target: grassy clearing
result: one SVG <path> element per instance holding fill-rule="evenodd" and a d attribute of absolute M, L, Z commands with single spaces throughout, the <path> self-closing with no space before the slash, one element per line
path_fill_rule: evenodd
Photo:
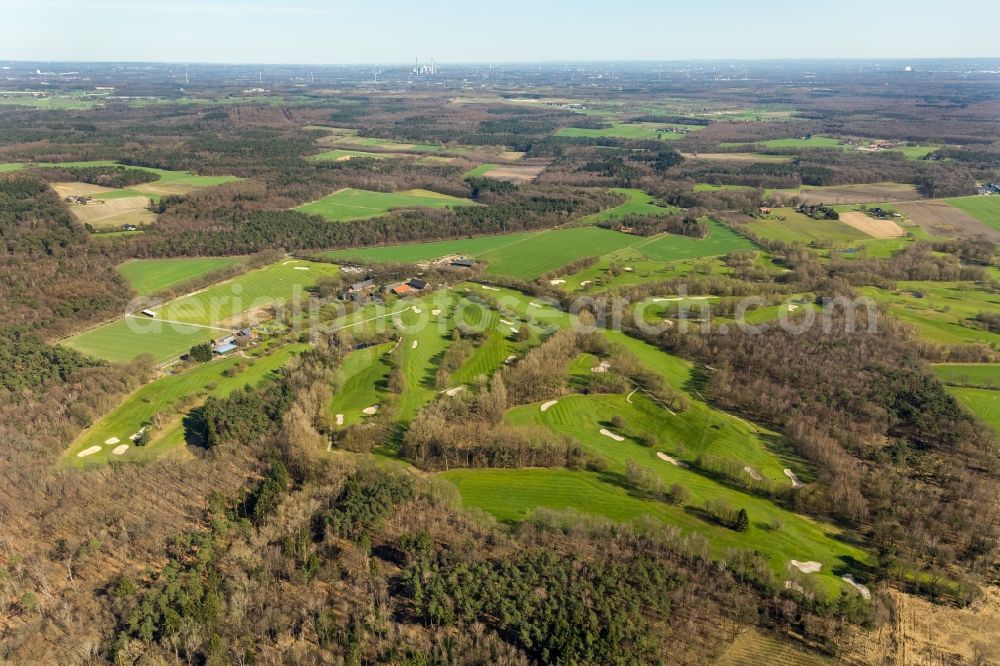
<path fill-rule="evenodd" d="M 1000 391 L 988 389 L 948 387 L 948 391 L 969 411 L 991 427 L 997 435 L 1000 435 Z"/>
<path fill-rule="evenodd" d="M 300 296 L 322 276 L 340 274 L 337 265 L 288 260 L 255 270 L 189 295 L 154 306 L 158 318 L 150 319 L 139 315 L 120 319 L 68 338 L 61 344 L 86 354 L 113 362 L 127 362 L 144 353 L 151 353 L 159 363 L 166 362 L 188 351 L 191 346 L 224 335 L 233 328 L 244 313 Z"/>
<path fill-rule="evenodd" d="M 337 259 L 359 259 L 378 262 L 415 262 L 428 261 L 450 255 L 463 255 L 477 257 L 486 252 L 521 242 L 534 234 L 528 233 L 488 236 L 473 238 L 389 246 L 349 249 L 327 252 L 324 256 Z"/>
<path fill-rule="evenodd" d="M 99 420 L 79 436 L 63 456 L 62 464 L 78 467 L 87 467 L 115 461 L 139 461 L 160 457 L 184 442 L 184 426 L 181 419 L 209 396 L 226 396 L 241 387 L 257 383 L 267 378 L 294 355 L 305 349 L 308 345 L 287 345 L 269 354 L 247 359 L 236 356 L 216 360 L 193 367 L 180 374 L 164 376 L 142 387 L 111 412 Z M 162 422 L 161 427 L 154 430 L 150 442 L 142 447 L 132 446 L 129 437 L 159 417 Z M 77 453 L 93 446 L 102 446 L 101 451 L 80 459 Z M 129 444 L 130 448 L 124 454 L 115 455 L 111 452 L 121 444 Z M 245 368 L 232 376 L 227 376 L 227 372 L 245 363 Z M 104 443 L 114 437 L 121 441 L 109 445 Z"/>
<path fill-rule="evenodd" d="M 345 188 L 319 200 L 300 206 L 296 209 L 304 213 L 319 215 L 331 221 L 372 218 L 385 214 L 392 210 L 420 208 L 441 208 L 453 206 L 474 205 L 471 201 L 426 190 L 417 189 L 400 192 L 387 193 Z"/>
<path fill-rule="evenodd" d="M 197 258 L 135 260 L 122 264 L 118 268 L 139 295 L 149 295 L 199 276 L 214 270 L 242 262 L 246 259 L 242 257 L 205 257 Z"/>
<path fill-rule="evenodd" d="M 996 231 L 1000 231 L 1000 196 L 973 196 L 947 199 L 943 201 L 950 206 L 957 208 L 970 215 Z"/>
<path fill-rule="evenodd" d="M 579 128 L 568 127 L 557 130 L 554 136 L 565 137 L 577 137 L 600 138 L 612 137 L 639 140 L 676 140 L 684 137 L 686 132 L 668 131 L 672 129 L 681 129 L 690 132 L 700 130 L 703 126 L 693 125 L 679 125 L 643 122 L 633 123 L 614 122 L 608 127 L 599 129 Z"/>
<path fill-rule="evenodd" d="M 541 232 L 532 235 L 518 243 L 510 244 L 482 253 L 479 258 L 487 260 L 487 273 L 531 280 L 546 272 L 587 256 L 601 256 L 636 243 L 636 237 L 597 227 L 578 227 Z"/>
<path fill-rule="evenodd" d="M 311 161 L 341 161 L 358 158 L 383 159 L 387 157 L 394 157 L 397 155 L 342 149 L 335 149 L 309 156 L 307 159 Z"/>
<path fill-rule="evenodd" d="M 816 220 L 789 208 L 775 208 L 771 214 L 753 221 L 749 226 L 757 234 L 766 239 L 807 244 L 816 241 L 853 241 L 871 239 L 868 235 L 836 220 Z"/>
<path fill-rule="evenodd" d="M 680 214 L 684 210 L 673 206 L 662 206 L 654 204 L 655 198 L 642 190 L 631 188 L 614 188 L 613 191 L 626 197 L 626 202 L 618 206 L 589 216 L 581 221 L 592 224 L 601 221 L 621 218 L 629 215 L 658 216 Z"/>
<path fill-rule="evenodd" d="M 1000 305 L 1000 296 L 977 289 L 974 283 L 916 281 L 898 281 L 894 292 L 871 287 L 864 287 L 859 290 L 877 302 L 887 304 L 889 315 L 913 326 L 921 340 L 939 344 L 958 344 L 981 343 L 992 345 L 1000 343 L 1000 335 L 973 325 L 970 320 L 981 312 L 995 311 Z"/>
<path fill-rule="evenodd" d="M 709 226 L 709 235 L 702 239 L 670 234 L 660 234 L 635 244 L 633 247 L 655 261 L 663 262 L 724 255 L 736 250 L 752 250 L 755 246 L 745 238 L 716 222 L 707 219 L 703 221 Z"/>
<path fill-rule="evenodd" d="M 964 386 L 995 389 L 1000 389 L 1000 364 L 935 364 L 932 368 L 938 379 L 944 383 L 959 386 Z"/>
<path fill-rule="evenodd" d="M 747 145 L 759 146 L 765 149 L 806 149 L 829 148 L 842 148 L 844 145 L 840 139 L 815 135 L 817 136 L 778 139 L 755 142 L 732 142 L 719 144 L 721 148 L 736 148 Z"/>
<path fill-rule="evenodd" d="M 496 168 L 500 165 L 491 163 L 484 163 L 467 171 L 463 174 L 463 178 L 481 177 L 491 170 Z"/>
<path fill-rule="evenodd" d="M 730 191 L 754 191 L 754 188 L 750 186 L 738 185 L 717 185 L 706 183 L 698 183 L 693 186 L 693 192 L 707 192 Z"/>

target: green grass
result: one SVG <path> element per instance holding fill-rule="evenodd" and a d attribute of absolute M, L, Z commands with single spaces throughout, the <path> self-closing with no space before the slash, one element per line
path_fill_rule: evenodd
<path fill-rule="evenodd" d="M 387 193 L 345 188 L 319 200 L 300 206 L 295 209 L 308 214 L 316 214 L 332 221 L 372 218 L 386 214 L 391 210 L 421 208 L 440 208 L 474 204 L 469 200 L 419 189 L 400 192 Z"/>
<path fill-rule="evenodd" d="M 983 388 L 1000 389 L 1000 364 L 936 364 L 932 366 L 934 372 L 938 379 L 944 383 L 960 386 L 967 386 Z"/>
<path fill-rule="evenodd" d="M 125 277 L 139 295 L 149 295 L 197 277 L 214 270 L 245 261 L 244 257 L 205 257 L 196 258 L 133 260 L 120 265 L 118 269 Z"/>
<path fill-rule="evenodd" d="M 919 160 L 938 150 L 938 146 L 924 146 L 920 145 L 914 146 L 907 145 L 889 149 L 885 152 L 897 152 L 903 154 L 908 160 Z"/>
<path fill-rule="evenodd" d="M 127 362 L 144 353 L 151 353 L 158 363 L 166 362 L 188 351 L 192 345 L 225 335 L 232 327 L 219 325 L 249 310 L 294 298 L 296 293 L 305 297 L 304 291 L 325 275 L 340 275 L 337 265 L 288 260 L 249 272 L 201 291 L 153 307 L 158 319 L 149 319 L 141 315 L 126 317 L 73 336 L 60 343 L 85 354 L 113 362 Z M 296 267 L 309 268 L 300 272 Z"/>
<path fill-rule="evenodd" d="M 589 216 L 583 219 L 582 222 L 591 223 L 620 218 L 630 215 L 655 216 L 672 215 L 682 213 L 683 209 L 672 206 L 659 206 L 654 203 L 655 198 L 642 190 L 631 188 L 614 188 L 613 191 L 626 197 L 626 201 L 618 206 Z"/>
<path fill-rule="evenodd" d="M 737 185 L 717 185 L 706 183 L 698 183 L 693 186 L 693 192 L 707 192 L 730 191 L 751 191 L 755 189 L 751 186 Z"/>
<path fill-rule="evenodd" d="M 236 356 L 216 360 L 195 366 L 179 374 L 164 376 L 142 387 L 127 398 L 114 410 L 100 419 L 79 436 L 63 456 L 62 464 L 80 467 L 106 463 L 112 460 L 130 461 L 145 460 L 161 456 L 183 442 L 183 424 L 177 420 L 208 396 L 226 396 L 238 388 L 256 383 L 268 377 L 294 355 L 308 347 L 303 344 L 285 346 L 267 355 L 246 359 Z M 152 432 L 151 442 L 142 447 L 132 446 L 128 437 L 159 416 L 164 426 Z M 110 453 L 117 445 L 104 445 L 105 441 L 116 436 L 122 444 L 130 444 L 129 450 L 120 457 Z M 77 457 L 76 453 L 95 445 L 101 445 L 103 450 L 84 458 Z M 248 364 L 245 369 L 231 377 L 225 375 L 226 371 L 242 363 Z"/>
<path fill-rule="evenodd" d="M 802 214 L 790 208 L 775 208 L 770 216 L 756 220 L 748 225 L 752 231 L 765 239 L 808 244 L 815 241 L 853 241 L 870 239 L 871 237 L 838 220 L 817 220 Z"/>
<path fill-rule="evenodd" d="M 384 402 L 384 385 L 391 368 L 386 355 L 394 343 L 388 343 L 350 352 L 345 358 L 338 372 L 338 384 L 340 388 L 333 397 L 328 407 L 328 413 L 332 422 L 337 414 L 344 414 L 344 427 L 359 422 L 366 418 L 361 410 Z"/>
<path fill-rule="evenodd" d="M 48 95 L 44 97 L 4 95 L 0 95 L 0 105 L 7 105 L 24 106 L 39 110 L 90 110 L 103 106 L 107 93 L 58 93 Z"/>
<path fill-rule="evenodd" d="M 564 137 L 577 137 L 600 138 L 611 137 L 638 140 L 675 140 L 685 137 L 684 133 L 665 131 L 669 128 L 685 128 L 691 132 L 699 130 L 702 126 L 692 125 L 674 125 L 648 122 L 630 123 L 615 122 L 608 127 L 599 129 L 577 128 L 572 127 L 562 128 L 556 131 L 555 136 Z"/>
<path fill-rule="evenodd" d="M 746 145 L 762 146 L 766 149 L 805 149 L 828 148 L 842 148 L 844 145 L 840 139 L 829 137 L 813 135 L 808 138 L 790 138 L 761 141 L 738 142 L 722 143 L 719 147 L 726 148 L 734 148 Z"/>
<path fill-rule="evenodd" d="M 879 303 L 888 305 L 890 315 L 914 327 L 920 340 L 940 344 L 960 344 L 981 343 L 992 345 L 1000 344 L 1000 335 L 973 325 L 969 320 L 981 312 L 996 311 L 1000 304 L 1000 295 L 977 289 L 975 283 L 916 281 L 898 281 L 896 292 L 865 286 L 859 290 Z"/>
<path fill-rule="evenodd" d="M 1000 437 L 1000 391 L 986 389 L 949 387 L 948 391 L 965 407 L 972 413 L 992 428 L 996 434 Z"/>
<path fill-rule="evenodd" d="M 491 163 L 484 163 L 467 171 L 463 174 L 463 178 L 481 177 L 491 170 L 499 166 L 499 165 Z"/>
<path fill-rule="evenodd" d="M 704 220 L 709 228 L 709 235 L 705 238 L 701 239 L 671 234 L 660 234 L 635 244 L 633 247 L 655 261 L 663 262 L 704 257 L 724 255 L 736 250 L 751 250 L 755 247 L 750 241 L 722 225 L 711 220 Z"/>
<path fill-rule="evenodd" d="M 501 235 L 443 241 L 339 250 L 328 252 L 324 256 L 337 259 L 360 259 L 377 262 L 414 262 L 427 261 L 453 254 L 477 257 L 486 252 L 521 242 L 534 234 L 528 233 Z"/>
<path fill-rule="evenodd" d="M 546 231 L 531 235 L 518 243 L 508 244 L 480 254 L 479 258 L 488 260 L 487 273 L 522 279 L 533 279 L 546 272 L 565 265 L 583 257 L 603 255 L 634 244 L 637 237 L 597 227 L 578 227 Z"/>
<path fill-rule="evenodd" d="M 950 206 L 960 209 L 996 231 L 1000 231 L 1000 196 L 974 196 L 946 199 L 943 201 Z"/>
<path fill-rule="evenodd" d="M 353 150 L 335 149 L 307 157 L 311 161 L 340 161 L 344 159 L 360 158 L 383 159 L 391 155 L 384 153 L 376 153 Z"/>

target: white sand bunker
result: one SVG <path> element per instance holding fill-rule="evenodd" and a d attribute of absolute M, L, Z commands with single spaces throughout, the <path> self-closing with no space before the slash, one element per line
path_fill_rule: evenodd
<path fill-rule="evenodd" d="M 295 263 L 299 261 L 300 260 L 296 260 L 292 259 L 294 260 L 289 260 L 282 263 L 282 265 L 287 265 L 291 263 Z"/>
<path fill-rule="evenodd" d="M 498 288 L 485 285 L 481 285 L 481 286 L 484 290 L 495 291 L 499 291 L 499 289 Z"/>
<path fill-rule="evenodd" d="M 654 302 L 674 302 L 683 300 L 683 297 L 659 297 L 651 299 Z"/>
<path fill-rule="evenodd" d="M 112 452 L 115 455 L 119 456 L 125 453 L 129 449 L 129 445 L 125 444 L 122 444 L 113 449 Z"/>
<path fill-rule="evenodd" d="M 114 445 L 119 443 L 120 442 L 119 438 L 115 437 L 111 437 L 104 442 L 105 445 Z"/>
<path fill-rule="evenodd" d="M 558 285 L 565 284 L 567 280 L 563 279 L 553 279 L 549 281 L 550 285 Z"/>
<path fill-rule="evenodd" d="M 800 306 L 797 304 L 789 304 L 787 307 L 788 311 L 794 311 L 798 310 Z"/>
<path fill-rule="evenodd" d="M 379 405 L 375 405 L 363 409 L 362 412 L 367 415 L 374 415 L 379 410 Z"/>
<path fill-rule="evenodd" d="M 439 309 L 433 309 L 431 312 L 432 315 L 437 316 L 441 314 L 441 310 Z"/>
<path fill-rule="evenodd" d="M 519 329 L 517 327 L 511 326 L 510 329 L 511 332 L 515 334 L 518 333 Z"/>
<path fill-rule="evenodd" d="M 591 280 L 585 280 L 580 282 L 580 286 L 584 287 L 593 283 L 593 281 Z"/>
<path fill-rule="evenodd" d="M 692 300 L 706 300 L 718 298 L 715 296 L 690 296 L 689 299 Z"/>
<path fill-rule="evenodd" d="M 78 453 L 76 457 L 83 458 L 92 455 L 100 451 L 102 447 L 98 446 L 91 446 Z"/>
<path fill-rule="evenodd" d="M 790 561 L 791 566 L 796 568 L 803 573 L 809 574 L 810 573 L 816 573 L 822 570 L 822 564 L 814 561 L 809 561 L 801 562 L 794 559 Z"/>
<path fill-rule="evenodd" d="M 308 267 L 293 267 L 294 270 L 307 271 L 311 269 Z"/>
<path fill-rule="evenodd" d="M 610 362 L 606 360 L 603 360 L 596 366 L 591 367 L 591 372 L 596 373 L 605 373 L 610 367 Z"/>
<path fill-rule="evenodd" d="M 417 307 L 418 306 L 414 306 L 411 308 L 414 313 L 419 314 L 422 312 L 421 308 Z"/>
<path fill-rule="evenodd" d="M 844 581 L 853 587 L 867 600 L 871 600 L 871 594 L 870 589 L 866 586 L 857 582 L 850 573 L 841 577 Z"/>
<path fill-rule="evenodd" d="M 512 326 L 513 324 L 514 323 L 510 321 L 505 319 L 500 319 L 500 323 L 501 323 L 507 326 Z"/>
<path fill-rule="evenodd" d="M 619 435 L 614 433 L 607 429 L 601 429 L 599 433 L 618 442 L 625 441 L 625 437 Z"/>
<path fill-rule="evenodd" d="M 633 272 L 635 268 L 628 266 L 623 269 L 626 272 Z"/>
<path fill-rule="evenodd" d="M 458 386 L 445 391 L 446 395 L 452 397 L 456 395 L 460 392 L 464 390 L 464 386 Z"/>
<path fill-rule="evenodd" d="M 411 345 L 411 349 L 416 349 L 418 346 L 418 340 L 414 340 Z"/>
<path fill-rule="evenodd" d="M 674 458 L 663 452 L 657 452 L 657 457 L 678 467 L 687 467 L 687 464 Z"/>
<path fill-rule="evenodd" d="M 518 358 L 517 355 L 510 355 L 505 359 L 504 364 L 509 364 L 516 360 Z"/>
<path fill-rule="evenodd" d="M 129 439 L 134 442 L 138 440 L 148 428 L 144 427 L 138 431 L 129 436 Z"/>
<path fill-rule="evenodd" d="M 786 476 L 791 480 L 792 486 L 794 488 L 804 485 L 794 472 L 790 469 L 786 468 L 783 471 Z"/>
<path fill-rule="evenodd" d="M 542 307 L 542 305 L 533 301 L 528 304 L 532 307 Z"/>
<path fill-rule="evenodd" d="M 558 403 L 558 400 L 551 400 L 542 404 L 540 408 L 543 413 L 553 406 Z"/>
<path fill-rule="evenodd" d="M 344 414 L 336 414 L 335 419 L 335 424 L 339 426 L 344 424 Z"/>
<path fill-rule="evenodd" d="M 763 476 L 755 469 L 751 466 L 748 465 L 743 468 L 746 473 L 751 476 L 754 480 L 761 481 L 763 480 Z"/>

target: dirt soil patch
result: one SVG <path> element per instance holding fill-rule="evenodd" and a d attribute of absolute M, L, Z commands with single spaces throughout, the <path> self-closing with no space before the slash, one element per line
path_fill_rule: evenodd
<path fill-rule="evenodd" d="M 880 219 L 874 218 L 862 212 L 848 212 L 840 214 L 840 221 L 858 230 L 875 238 L 881 239 L 902 237 L 907 234 L 895 221 L 888 219 Z"/>
<path fill-rule="evenodd" d="M 541 174 L 545 169 L 547 165 L 506 165 L 496 167 L 485 173 L 483 177 L 492 179 L 505 180 L 517 183 L 531 182 Z"/>
<path fill-rule="evenodd" d="M 115 189 L 87 183 L 77 182 L 70 182 L 66 183 L 52 183 L 51 186 L 62 199 L 71 196 L 93 196 L 116 191 Z"/>
<path fill-rule="evenodd" d="M 979 236 L 983 236 L 994 242 L 1000 242 L 1000 233 L 992 229 L 963 211 L 939 201 L 923 201 L 925 202 L 899 204 L 895 207 L 913 222 L 932 235 L 954 238 L 973 238 Z"/>
<path fill-rule="evenodd" d="M 69 209 L 74 218 L 82 224 L 88 224 L 98 229 L 104 229 L 116 227 L 126 224 L 142 225 L 151 224 L 156 221 L 156 215 L 148 209 L 149 199 L 145 197 L 127 197 L 118 199 L 100 200 L 94 200 L 86 204 L 70 204 Z"/>
<path fill-rule="evenodd" d="M 801 202 L 808 204 L 821 204 L 834 205 L 868 203 L 881 203 L 919 200 L 923 198 L 913 185 L 897 183 L 875 183 L 834 186 L 828 186 L 797 190 L 776 190 L 775 194 L 787 197 L 797 196 Z"/>

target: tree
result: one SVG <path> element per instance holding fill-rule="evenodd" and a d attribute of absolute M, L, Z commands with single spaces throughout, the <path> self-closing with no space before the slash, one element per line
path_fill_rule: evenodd
<path fill-rule="evenodd" d="M 750 525 L 749 518 L 747 512 L 744 508 L 741 508 L 737 514 L 734 524 L 733 529 L 739 532 L 744 532 L 748 530 Z"/>
<path fill-rule="evenodd" d="M 206 343 L 201 343 L 203 344 L 194 345 L 189 352 L 189 357 L 194 360 L 200 363 L 204 363 L 210 361 L 212 358 L 212 349 L 210 345 Z"/>

